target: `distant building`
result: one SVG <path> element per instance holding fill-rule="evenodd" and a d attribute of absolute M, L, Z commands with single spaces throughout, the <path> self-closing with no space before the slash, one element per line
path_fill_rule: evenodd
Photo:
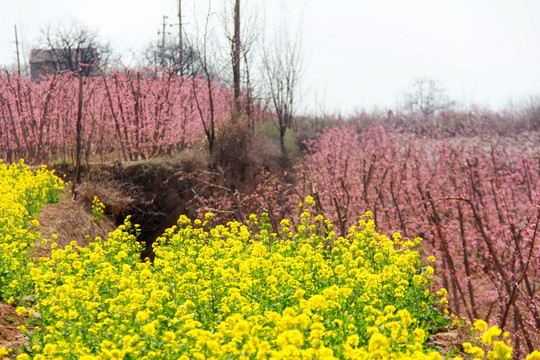
<path fill-rule="evenodd" d="M 96 63 L 98 54 L 95 48 L 77 48 L 75 49 L 32 49 L 30 55 L 30 65 L 32 78 L 37 80 L 43 75 L 50 74 L 54 74 L 58 71 L 76 71 L 80 69 L 83 76 L 89 76 L 97 72 L 97 68 Z"/>

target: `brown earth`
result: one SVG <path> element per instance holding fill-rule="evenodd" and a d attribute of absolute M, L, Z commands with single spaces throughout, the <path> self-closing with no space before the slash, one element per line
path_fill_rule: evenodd
<path fill-rule="evenodd" d="M 0 348 L 4 347 L 8 349 L 17 349 L 28 343 L 25 337 L 21 331 L 17 329 L 18 326 L 24 323 L 24 319 L 15 313 L 16 306 L 0 303 Z"/>
<path fill-rule="evenodd" d="M 57 235 L 56 241 L 59 247 L 63 248 L 72 241 L 76 241 L 79 246 L 87 246 L 89 242 L 97 237 L 106 238 L 109 232 L 113 231 L 116 227 L 113 222 L 104 216 L 100 223 L 93 220 L 90 205 L 71 200 L 67 193 L 60 203 L 45 205 L 41 210 L 37 219 L 40 224 L 38 229 L 43 239 L 51 240 L 53 233 Z M 35 244 L 38 251 L 38 256 L 48 256 L 50 252 L 50 241 L 45 245 Z"/>
<path fill-rule="evenodd" d="M 473 339 L 468 330 L 465 326 L 459 327 L 454 325 L 452 328 L 441 331 L 435 334 L 431 334 L 426 343 L 430 347 L 439 352 L 445 358 L 451 355 L 453 357 L 458 355 L 463 357 L 466 355 L 463 351 L 462 344 L 465 342 L 469 342 Z"/>
<path fill-rule="evenodd" d="M 151 256 L 151 245 L 157 237 L 161 235 L 165 229 L 175 225 L 180 215 L 184 214 L 192 218 L 197 216 L 194 205 L 188 205 L 193 197 L 191 190 L 193 183 L 186 180 L 180 181 L 178 173 L 182 171 L 191 171 L 200 165 L 193 165 L 191 160 L 182 159 L 164 159 L 108 164 L 91 164 L 83 169 L 82 183 L 77 187 L 77 200 L 83 203 L 91 204 L 93 197 L 97 196 L 105 205 L 105 214 L 116 226 L 122 224 L 127 215 L 131 216 L 131 223 L 140 225 L 141 232 L 137 239 L 146 246 L 147 251 L 143 251 L 142 257 Z M 63 169 L 57 169 L 61 173 Z"/>

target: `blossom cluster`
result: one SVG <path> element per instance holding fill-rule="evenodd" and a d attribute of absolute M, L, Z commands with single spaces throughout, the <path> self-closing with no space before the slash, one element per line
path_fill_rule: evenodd
<path fill-rule="evenodd" d="M 478 319 L 473 324 L 469 323 L 472 334 L 472 342 L 463 342 L 462 348 L 465 358 L 480 359 L 513 359 L 512 353 L 514 349 L 511 345 L 512 341 L 508 332 L 502 330 L 496 325 L 489 326 L 484 320 Z M 526 356 L 525 360 L 540 360 L 540 352 L 536 350 Z M 464 360 L 463 356 L 456 356 L 452 360 Z"/>

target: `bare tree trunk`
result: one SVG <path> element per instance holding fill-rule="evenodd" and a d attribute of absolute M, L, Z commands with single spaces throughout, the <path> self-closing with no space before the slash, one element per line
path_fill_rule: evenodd
<path fill-rule="evenodd" d="M 76 184 L 80 184 L 81 180 L 80 170 L 81 160 L 82 136 L 82 121 L 83 99 L 83 77 L 79 74 L 78 78 L 79 82 L 78 105 L 77 119 L 76 128 L 76 159 L 75 178 L 73 182 L 72 191 L 72 199 L 76 201 Z"/>
<path fill-rule="evenodd" d="M 120 143 L 124 161 L 127 161 L 128 159 L 126 152 L 126 150 L 122 136 L 122 132 L 121 131 L 119 122 L 118 117 L 115 111 L 115 107 L 113 104 L 111 93 L 108 86 L 107 81 L 107 80 L 104 73 L 103 72 L 102 77 L 104 84 L 109 105 L 110 106 L 111 114 L 114 120 L 115 124 L 116 131 L 118 136 L 118 139 Z M 127 137 L 126 140 L 127 142 Z"/>
<path fill-rule="evenodd" d="M 240 113 L 240 84 L 241 78 L 240 74 L 241 54 L 240 24 L 240 0 L 235 0 L 234 17 L 234 36 L 232 44 L 232 57 L 233 77 L 234 99 L 235 112 L 238 114 Z"/>
<path fill-rule="evenodd" d="M 280 137 L 280 145 L 283 160 L 287 158 L 285 143 L 285 137 L 287 129 L 291 129 L 297 102 L 298 88 L 301 75 L 302 66 L 301 55 L 301 41 L 300 32 L 297 33 L 294 39 L 292 40 L 284 23 L 282 24 L 276 38 L 272 46 L 263 45 L 263 68 L 267 83 L 269 100 L 273 105 L 275 113 L 275 123 L 279 131 Z"/>

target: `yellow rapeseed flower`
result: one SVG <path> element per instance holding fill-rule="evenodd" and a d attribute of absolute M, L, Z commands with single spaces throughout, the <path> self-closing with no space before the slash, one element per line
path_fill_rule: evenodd
<path fill-rule="evenodd" d="M 499 327 L 495 325 L 493 326 L 492 326 L 484 332 L 481 336 L 481 340 L 485 343 L 491 346 L 493 342 L 493 339 L 499 336 L 502 332 L 500 328 L 497 328 Z"/>
<path fill-rule="evenodd" d="M 484 320 L 478 319 L 474 322 L 474 329 L 478 331 L 479 332 L 484 332 L 488 327 L 488 325 Z"/>
<path fill-rule="evenodd" d="M 540 360 L 540 351 L 536 350 L 531 353 L 532 354 L 527 355 L 526 360 Z"/>

